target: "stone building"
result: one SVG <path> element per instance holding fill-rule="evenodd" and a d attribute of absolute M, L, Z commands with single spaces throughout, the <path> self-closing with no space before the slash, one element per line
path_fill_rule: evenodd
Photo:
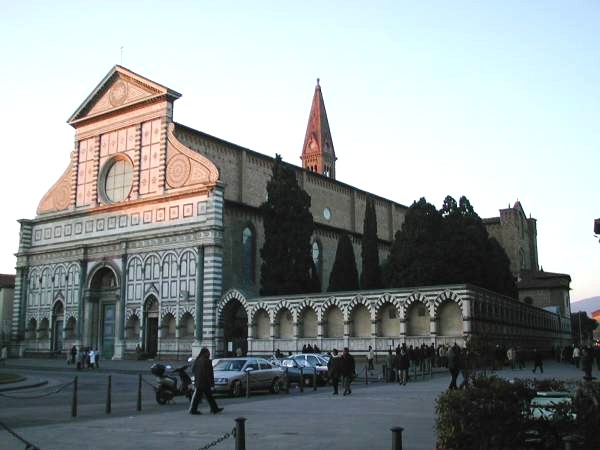
<path fill-rule="evenodd" d="M 10 333 L 10 327 L 12 320 L 12 314 L 14 299 L 15 276 L 8 274 L 0 274 L 0 347 L 3 347 L 8 344 Z"/>
<path fill-rule="evenodd" d="M 500 217 L 488 218 L 483 220 L 488 232 L 490 236 L 496 238 L 504 249 L 511 263 L 511 270 L 515 276 L 524 271 L 538 271 L 537 236 L 537 228 L 536 219 L 526 216 L 521 204 L 518 200 L 512 207 L 500 210 Z"/>
<path fill-rule="evenodd" d="M 98 347 L 105 358 L 127 358 L 140 348 L 149 355 L 182 356 L 207 346 L 218 353 L 240 347 L 266 352 L 265 335 L 272 346 L 276 336 L 294 337 L 281 349 L 296 346 L 304 339 L 366 337 L 352 344 L 359 351 L 368 340 L 380 344 L 379 337 L 436 342 L 450 329 L 449 339 L 457 340 L 480 328 L 469 321 L 478 314 L 486 327 L 501 300 L 474 287 L 420 288 L 410 292 L 362 293 L 269 299 L 259 297 L 259 250 L 265 242 L 259 206 L 264 202 L 275 159 L 173 122 L 173 105 L 181 94 L 119 66 L 115 66 L 67 121 L 75 129 L 75 143 L 65 172 L 40 201 L 35 219 L 21 221 L 11 336 L 13 353 L 45 354 L 75 345 Z M 358 254 L 367 195 L 373 197 L 377 216 L 380 260 L 386 258 L 395 233 L 402 225 L 407 207 L 336 180 L 336 157 L 319 82 L 314 93 L 301 159 L 303 167 L 294 167 L 300 184 L 312 198 L 311 209 L 315 223 L 312 255 L 325 291 L 340 235 L 348 233 Z M 527 264 L 537 265 L 535 238 L 535 220 L 527 235 L 510 236 L 520 230 L 520 204 L 516 213 L 501 213 L 500 226 L 506 216 L 510 225 L 498 228 L 491 221 L 487 226 L 501 231 L 504 245 L 522 247 Z M 531 320 L 559 340 L 562 333 L 554 329 L 556 314 L 509 302 L 504 322 L 508 328 L 512 319 Z M 513 265 L 520 268 L 521 252 L 508 252 Z"/>

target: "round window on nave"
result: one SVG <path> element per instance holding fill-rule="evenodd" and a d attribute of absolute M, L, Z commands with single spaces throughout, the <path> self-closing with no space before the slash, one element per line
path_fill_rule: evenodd
<path fill-rule="evenodd" d="M 126 158 L 115 158 L 107 163 L 104 180 L 104 187 L 103 192 L 108 202 L 119 202 L 127 199 L 131 191 L 133 179 L 133 167 L 130 161 Z"/>

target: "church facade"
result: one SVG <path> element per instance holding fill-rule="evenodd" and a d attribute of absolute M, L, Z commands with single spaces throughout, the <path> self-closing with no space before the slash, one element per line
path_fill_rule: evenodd
<path fill-rule="evenodd" d="M 105 358 L 128 358 L 140 351 L 162 357 L 185 356 L 206 345 L 218 354 L 238 348 L 263 354 L 276 348 L 292 351 L 304 343 L 319 342 L 322 349 L 347 343 L 360 351 L 372 344 L 380 350 L 394 342 L 441 342 L 461 340 L 487 324 L 488 305 L 501 303 L 497 295 L 466 286 L 308 296 L 279 299 L 259 297 L 260 247 L 265 242 L 259 208 L 265 197 L 274 159 L 174 122 L 172 105 L 181 94 L 116 65 L 67 121 L 75 130 L 75 144 L 65 172 L 41 200 L 34 220 L 21 220 L 11 338 L 13 354 L 48 354 L 74 345 L 98 348 Z M 309 193 L 315 226 L 311 252 L 325 292 L 339 237 L 346 232 L 352 241 L 358 256 L 367 195 L 375 200 L 381 261 L 387 256 L 394 234 L 401 227 L 407 207 L 336 181 L 336 157 L 320 86 L 317 82 L 301 157 L 303 168 L 295 168 L 300 185 Z M 539 324 L 539 334 L 548 342 L 566 338 L 560 316 L 505 298 L 507 325 L 511 318 Z M 524 254 L 537 265 L 534 229 L 526 236 L 522 234 L 516 258 Z M 510 335 L 521 340 L 527 327 L 515 327 Z"/>

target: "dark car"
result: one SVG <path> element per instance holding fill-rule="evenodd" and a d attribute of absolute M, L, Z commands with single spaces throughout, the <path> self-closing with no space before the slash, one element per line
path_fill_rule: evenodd
<path fill-rule="evenodd" d="M 298 354 L 286 358 L 281 361 L 281 368 L 285 371 L 287 370 L 288 381 L 292 383 L 302 383 L 305 385 L 312 385 L 315 372 L 317 376 L 317 384 L 322 386 L 328 383 L 328 377 L 327 360 L 319 355 L 317 354 Z M 302 381 L 301 378 L 301 371 L 302 373 Z"/>

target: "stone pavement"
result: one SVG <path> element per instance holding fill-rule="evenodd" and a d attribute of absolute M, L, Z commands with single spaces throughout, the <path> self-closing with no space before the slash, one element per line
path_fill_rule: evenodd
<path fill-rule="evenodd" d="M 246 417 L 246 449 L 251 450 L 297 449 L 301 450 L 320 449 L 390 449 L 392 436 L 390 428 L 400 426 L 404 428 L 403 448 L 410 450 L 431 450 L 435 448 L 435 398 L 448 387 L 449 375 L 437 375 L 430 379 L 420 380 L 401 387 L 395 384 L 372 383 L 355 386 L 352 396 L 332 396 L 329 386 L 314 392 L 307 390 L 302 394 L 296 389 L 289 395 L 258 395 L 247 399 L 217 399 L 226 410 L 219 416 L 207 414 L 207 406 L 202 404 L 203 415 L 191 416 L 185 412 L 185 404 L 167 405 L 159 413 L 143 414 L 87 420 L 77 418 L 55 425 L 19 427 L 15 431 L 44 450 L 77 450 L 87 447 L 101 450 L 160 449 L 177 448 L 183 450 L 200 448 L 234 428 L 234 418 L 241 416 Z M 539 378 L 581 379 L 582 372 L 571 366 L 547 362 L 544 375 L 534 374 Z M 2 430 L 0 434 L 0 449 L 24 449 L 23 445 Z M 499 376 L 529 378 L 534 376 L 530 370 L 506 370 L 497 372 Z M 214 447 L 216 449 L 234 449 L 234 439 L 230 438 Z M 114 364 L 129 363 L 113 361 Z"/>

